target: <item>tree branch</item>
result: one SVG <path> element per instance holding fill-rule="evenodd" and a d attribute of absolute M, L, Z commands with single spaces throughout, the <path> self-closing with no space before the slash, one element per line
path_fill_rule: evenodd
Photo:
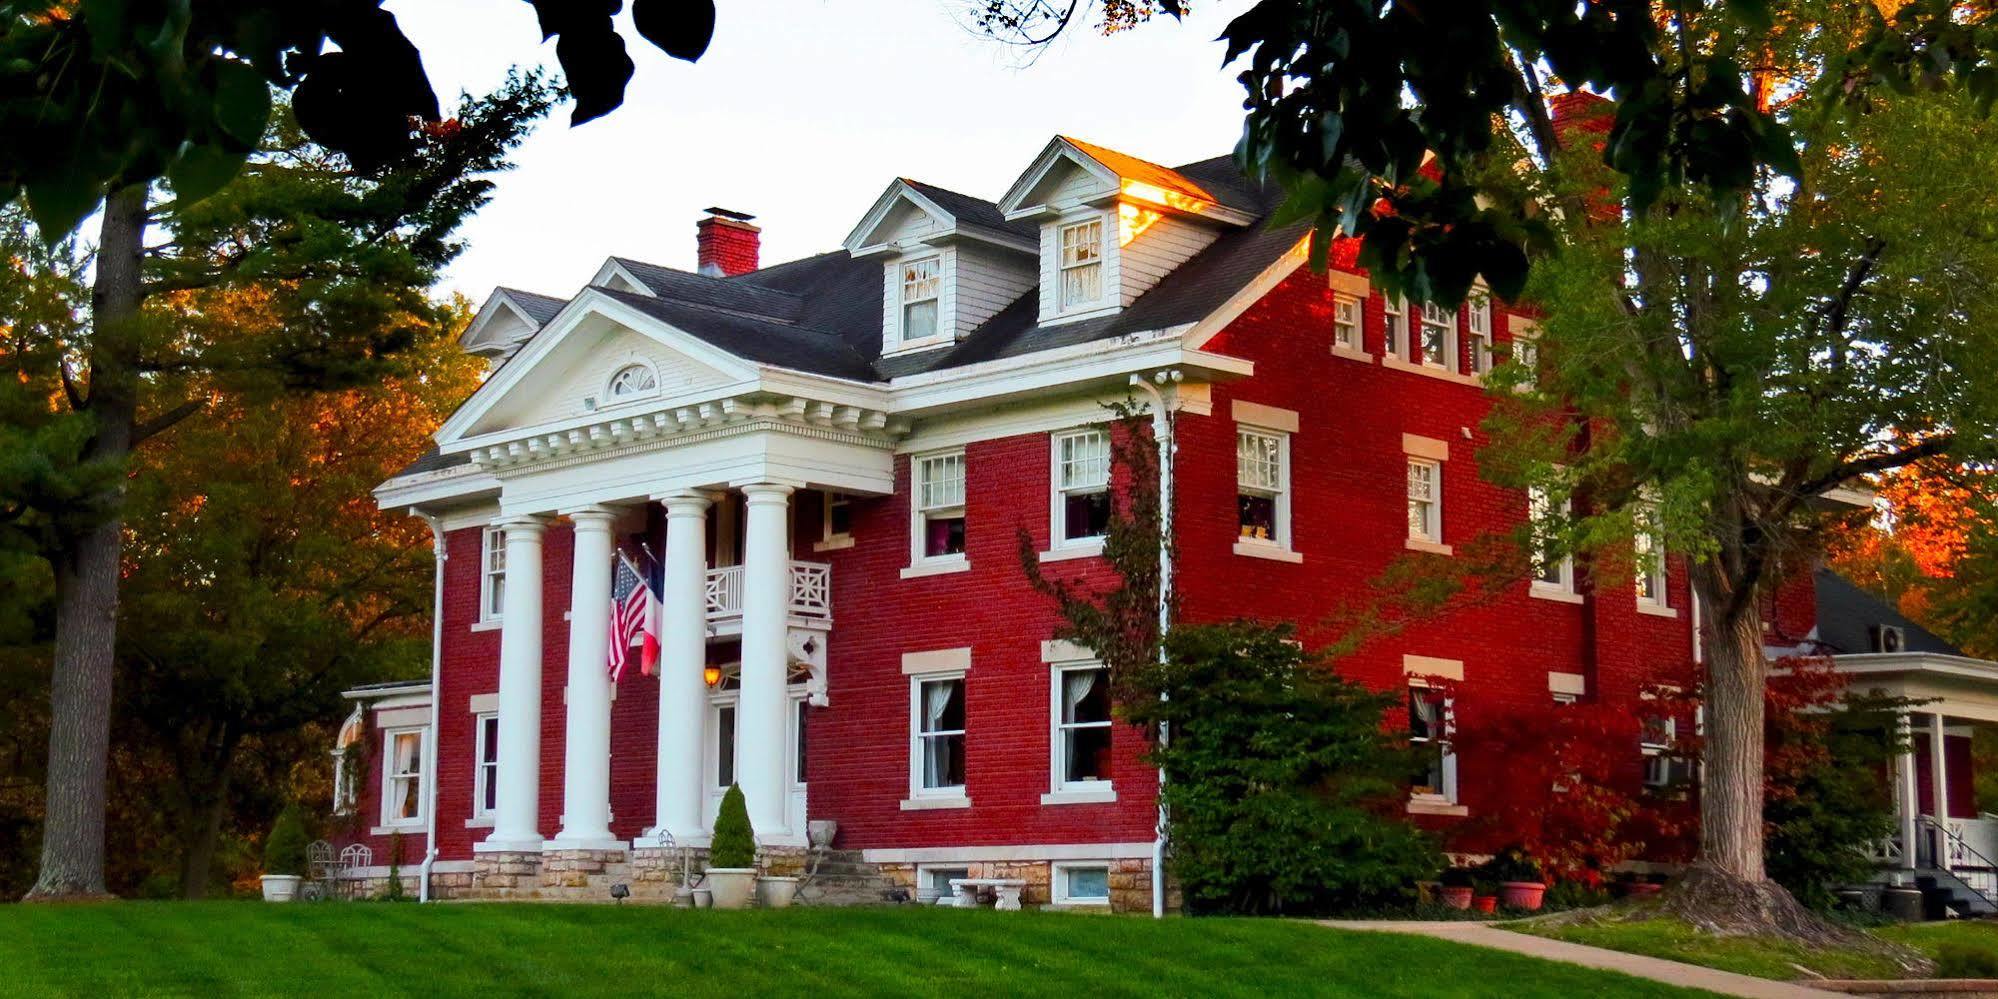
<path fill-rule="evenodd" d="M 1821 476 L 1799 484 L 1793 493 L 1797 501 L 1817 495 L 1840 484 L 1868 474 L 1889 470 L 1927 458 L 1946 454 L 1956 442 L 1954 432 L 1946 432 L 1928 438 L 1900 450 L 1846 461 Z"/>
<path fill-rule="evenodd" d="M 131 444 L 134 447 L 174 426 L 204 409 L 209 401 L 203 397 L 185 401 L 134 426 Z"/>
<path fill-rule="evenodd" d="M 1824 330 L 1830 342 L 1834 366 L 1843 368 L 1846 358 L 1844 342 L 1852 304 L 1862 286 L 1871 275 L 1887 245 L 1885 239 L 1874 237 L 1869 240 L 1866 249 L 1854 263 L 1826 310 L 1824 316 Z"/>

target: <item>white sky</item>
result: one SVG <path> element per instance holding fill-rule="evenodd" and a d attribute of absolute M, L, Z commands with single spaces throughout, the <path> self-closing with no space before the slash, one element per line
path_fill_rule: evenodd
<path fill-rule="evenodd" d="M 668 59 L 621 23 L 638 69 L 622 109 L 574 130 L 565 104 L 517 153 L 518 168 L 500 178 L 494 201 L 462 230 L 471 247 L 446 274 L 441 289 L 462 291 L 478 302 L 498 283 L 566 297 L 584 283 L 608 254 L 694 269 L 694 224 L 708 205 L 750 212 L 763 228 L 762 260 L 766 265 L 836 248 L 891 179 L 906 176 L 995 200 L 1052 135 L 1065 133 L 1169 165 L 1227 153 L 1239 135 L 1241 94 L 1215 38 L 1247 0 L 1196 0 L 1197 12 L 1181 24 L 1166 18 L 1117 37 L 1076 29 L 1029 65 L 1019 51 L 971 34 L 960 23 L 965 0 L 723 0 L 713 45 L 696 65 Z M 387 4 L 422 51 L 431 79 L 447 109 L 458 91 L 488 92 L 512 64 L 554 63 L 553 44 L 542 45 L 531 5 L 493 0 L 392 0 Z"/>

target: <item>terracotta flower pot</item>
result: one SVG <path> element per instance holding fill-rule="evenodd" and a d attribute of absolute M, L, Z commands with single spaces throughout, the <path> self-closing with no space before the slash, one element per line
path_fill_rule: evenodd
<path fill-rule="evenodd" d="M 1472 905 L 1475 892 L 1473 888 L 1468 886 L 1445 886 L 1440 889 L 1441 898 L 1444 904 L 1451 908 L 1461 910 L 1469 910 Z"/>
<path fill-rule="evenodd" d="M 1506 907 L 1536 912 L 1542 907 L 1547 886 L 1543 883 L 1533 882 L 1504 882 L 1501 886 L 1501 900 Z"/>
<path fill-rule="evenodd" d="M 1628 885 L 1626 895 L 1631 898 L 1646 898 L 1658 895 L 1664 887 L 1660 884 L 1648 882 L 1636 882 Z"/>
<path fill-rule="evenodd" d="M 1490 914 L 1496 912 L 1497 905 L 1499 900 L 1497 896 L 1486 895 L 1474 897 L 1472 906 L 1477 912 Z"/>

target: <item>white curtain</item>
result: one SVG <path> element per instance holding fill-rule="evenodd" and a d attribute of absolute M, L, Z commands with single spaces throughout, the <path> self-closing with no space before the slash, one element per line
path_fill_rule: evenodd
<path fill-rule="evenodd" d="M 1078 721 L 1076 710 L 1085 698 L 1091 693 L 1098 678 L 1098 670 L 1076 670 L 1064 673 L 1064 697 L 1065 703 L 1064 720 L 1071 722 Z"/>

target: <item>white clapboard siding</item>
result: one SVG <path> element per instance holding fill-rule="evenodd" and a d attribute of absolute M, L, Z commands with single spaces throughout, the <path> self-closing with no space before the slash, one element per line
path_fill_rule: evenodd
<path fill-rule="evenodd" d="M 1159 218 L 1144 228 L 1116 254 L 1120 258 L 1119 305 L 1128 306 L 1170 273 L 1214 241 L 1218 233 L 1209 226 L 1168 216 Z"/>
<path fill-rule="evenodd" d="M 955 264 L 946 274 L 946 296 L 954 294 L 955 306 L 952 315 L 957 338 L 966 336 L 1035 286 L 1036 276 L 1033 262 L 1021 254 L 986 248 L 975 244 L 966 244 L 957 248 Z"/>
<path fill-rule="evenodd" d="M 534 328 L 522 318 L 512 307 L 502 306 L 493 313 L 476 338 L 463 345 L 469 350 L 476 351 L 488 348 L 504 347 L 532 332 Z"/>

